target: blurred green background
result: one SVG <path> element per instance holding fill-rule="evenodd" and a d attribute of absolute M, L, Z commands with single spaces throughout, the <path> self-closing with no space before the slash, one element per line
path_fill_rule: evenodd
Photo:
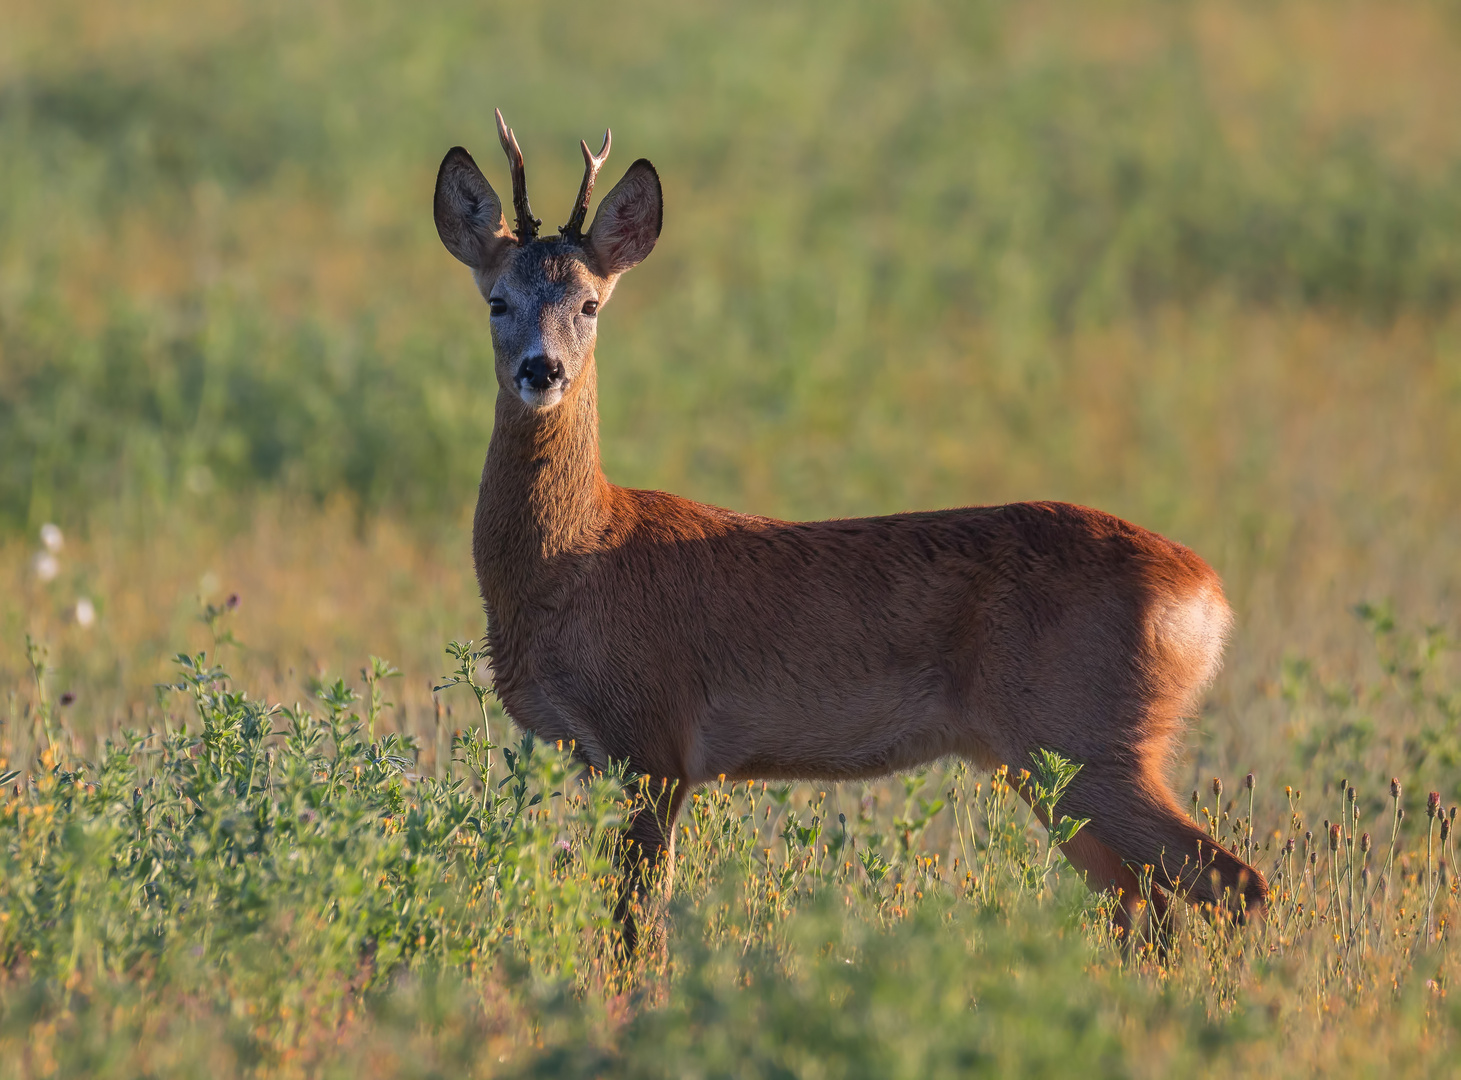
<path fill-rule="evenodd" d="M 653 159 L 666 187 L 666 228 L 655 254 L 618 289 L 599 334 L 603 452 L 609 477 L 754 512 L 804 518 L 1046 497 L 1095 504 L 1191 544 L 1223 573 L 1241 623 L 1202 732 L 1199 763 L 1271 758 L 1306 730 L 1282 671 L 1348 684 L 1379 668 L 1350 604 L 1389 601 L 1407 626 L 1452 625 L 1461 571 L 1461 137 L 1461 9 L 1450 3 L 1059 3 L 631 4 L 139 3 L 122 7 L 12 0 L 0 54 L 0 524 L 1 674 L 22 685 L 21 634 L 45 633 L 102 724 L 141 698 L 187 630 L 197 596 L 245 586 L 244 642 L 283 686 L 302 668 L 355 665 L 367 650 L 392 654 L 420 687 L 444 638 L 481 632 L 464 536 L 495 397 L 484 304 L 436 238 L 429 210 L 434 170 L 447 146 L 464 143 L 505 190 L 490 114 L 499 105 L 524 144 L 534 206 L 549 228 L 564 220 L 581 168 L 576 140 L 615 129 L 614 177 L 638 155 Z M 36 529 L 54 520 L 69 538 L 59 578 L 35 580 Z M 72 616 L 83 592 L 102 617 L 87 631 Z"/>

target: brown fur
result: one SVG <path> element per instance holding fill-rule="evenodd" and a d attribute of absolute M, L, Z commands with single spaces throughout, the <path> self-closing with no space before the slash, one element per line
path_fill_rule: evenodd
<path fill-rule="evenodd" d="M 546 739 L 572 741 L 593 766 L 623 760 L 664 789 L 629 827 L 631 867 L 673 843 L 673 821 L 689 789 L 714 777 L 843 780 L 884 775 L 951 754 L 1019 769 L 1039 746 L 1057 750 L 1082 765 L 1059 810 L 1092 821 L 1064 850 L 1092 887 L 1120 889 L 1128 916 L 1137 909 L 1135 867 L 1151 865 L 1156 886 L 1215 904 L 1227 889 L 1243 908 L 1262 909 L 1268 889 L 1260 873 L 1209 839 L 1178 807 L 1162 775 L 1185 716 L 1216 671 L 1231 618 L 1216 573 L 1187 548 L 1099 511 L 1058 503 L 1032 503 L 797 524 L 740 514 L 658 492 L 617 487 L 600 470 L 593 338 L 549 309 L 592 294 L 605 302 L 626 262 L 620 244 L 626 219 L 658 235 L 658 204 L 645 205 L 652 171 L 645 162 L 610 195 L 629 199 L 595 218 L 619 222 L 612 267 L 591 232 L 582 245 L 547 240 L 517 246 L 506 234 L 489 188 L 466 199 L 492 220 L 478 231 L 437 219 L 454 254 L 473 265 L 481 292 L 542 304 L 531 345 L 517 346 L 507 319 L 493 327 L 500 392 L 474 520 L 474 560 L 486 611 L 496 690 L 516 723 Z M 560 348 L 567 386 L 548 408 L 528 404 L 515 379 L 520 352 Z"/>

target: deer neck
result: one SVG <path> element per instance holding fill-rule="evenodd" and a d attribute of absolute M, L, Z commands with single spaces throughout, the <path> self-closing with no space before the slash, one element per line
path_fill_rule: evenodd
<path fill-rule="evenodd" d="M 590 550 L 598 541 L 608 517 L 611 488 L 602 471 L 599 455 L 595 368 L 590 357 L 576 386 L 557 407 L 541 412 L 526 410 L 512 392 L 500 389 L 496 405 L 495 422 L 484 467 L 474 523 L 474 554 L 481 593 L 489 608 L 503 615 L 555 582 L 562 556 Z"/>

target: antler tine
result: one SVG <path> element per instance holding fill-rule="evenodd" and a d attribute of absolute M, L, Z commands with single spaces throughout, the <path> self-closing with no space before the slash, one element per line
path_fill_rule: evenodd
<path fill-rule="evenodd" d="M 540 220 L 535 218 L 532 214 L 528 198 L 523 156 L 513 132 L 506 125 L 500 110 L 496 109 L 495 114 L 500 142 L 509 162 L 513 186 L 513 201 L 516 218 L 515 233 L 519 242 L 524 243 L 536 237 Z"/>
<path fill-rule="evenodd" d="M 580 146 L 585 160 L 585 170 L 575 205 L 567 225 L 560 228 L 560 234 L 571 240 L 579 240 L 582 236 L 582 227 L 587 215 L 592 191 L 598 173 L 609 156 L 611 145 L 611 130 L 606 129 L 602 147 L 598 155 L 594 155 L 586 142 L 581 140 Z"/>

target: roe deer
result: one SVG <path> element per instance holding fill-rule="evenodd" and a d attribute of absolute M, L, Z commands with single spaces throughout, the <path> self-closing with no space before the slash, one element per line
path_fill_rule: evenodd
<path fill-rule="evenodd" d="M 955 753 L 987 767 L 1027 765 L 1035 748 L 1055 749 L 1083 766 L 1061 801 L 1062 811 L 1091 821 L 1063 850 L 1093 889 L 1119 889 L 1127 927 L 1140 907 L 1136 867 L 1151 866 L 1159 904 L 1162 890 L 1261 914 L 1269 891 L 1261 873 L 1218 845 L 1180 810 L 1163 775 L 1183 718 L 1216 673 L 1232 618 L 1215 571 L 1189 549 L 1102 512 L 1046 501 L 800 524 L 753 516 L 608 482 L 600 466 L 594 351 L 597 316 L 623 274 L 650 254 L 662 227 L 659 175 L 646 159 L 635 160 L 583 230 L 595 178 L 610 149 L 609 133 L 598 156 L 581 142 L 586 167 L 577 202 L 559 236 L 541 238 L 529 205 L 521 151 L 497 112 L 498 133 L 511 167 L 515 227 L 470 155 L 458 146 L 441 163 L 434 196 L 434 218 L 445 248 L 469 267 L 489 312 L 499 394 L 475 512 L 473 548 L 496 690 L 513 721 L 542 738 L 575 742 L 581 757 L 600 769 L 620 760 L 655 780 L 626 832 L 626 900 L 674 837 L 673 823 L 689 790 L 716 777 L 839 780 L 878 776 Z M 634 921 L 625 917 L 625 943 L 633 949 Z"/>

